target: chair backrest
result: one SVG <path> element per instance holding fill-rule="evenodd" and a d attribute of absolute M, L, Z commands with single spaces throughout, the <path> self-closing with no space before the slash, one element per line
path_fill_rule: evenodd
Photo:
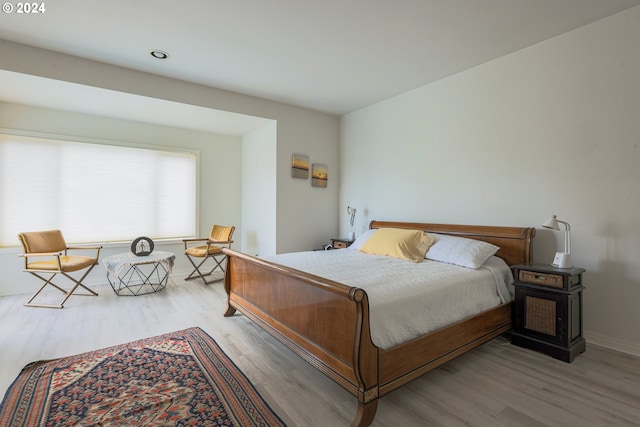
<path fill-rule="evenodd" d="M 49 231 L 27 232 L 20 233 L 18 236 L 21 242 L 25 253 L 36 253 L 57 252 L 65 250 L 67 247 L 66 243 L 60 230 L 47 230 Z"/>
<path fill-rule="evenodd" d="M 231 241 L 233 233 L 235 229 L 235 226 L 228 226 L 214 225 L 211 230 L 209 240 L 214 241 Z"/>

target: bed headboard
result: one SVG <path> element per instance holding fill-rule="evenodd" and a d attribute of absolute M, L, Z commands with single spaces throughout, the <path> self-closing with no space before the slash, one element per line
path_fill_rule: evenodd
<path fill-rule="evenodd" d="M 508 265 L 512 265 L 531 262 L 533 257 L 532 250 L 532 242 L 536 232 L 535 228 L 527 227 L 487 226 L 443 224 L 420 223 L 385 221 L 380 221 L 372 220 L 369 226 L 370 229 L 381 228 L 397 228 L 419 230 L 431 233 L 445 234 L 468 238 L 485 241 L 501 248 L 495 255 L 505 260 Z"/>

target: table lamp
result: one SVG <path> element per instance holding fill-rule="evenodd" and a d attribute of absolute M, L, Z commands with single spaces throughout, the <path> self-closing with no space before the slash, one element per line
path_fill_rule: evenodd
<path fill-rule="evenodd" d="M 549 229 L 556 230 L 560 230 L 559 224 L 563 224 L 565 227 L 565 247 L 564 252 L 556 252 L 552 265 L 559 268 L 572 268 L 572 263 L 570 251 L 571 244 L 570 243 L 570 226 L 567 222 L 557 219 L 556 215 L 552 215 L 549 219 L 542 224 L 542 227 Z"/>
<path fill-rule="evenodd" d="M 355 233 L 353 230 L 354 222 L 356 213 L 356 209 L 349 206 L 347 208 L 347 213 L 350 217 L 349 222 L 350 222 L 351 230 L 348 237 L 350 241 L 354 241 L 355 239 Z"/>

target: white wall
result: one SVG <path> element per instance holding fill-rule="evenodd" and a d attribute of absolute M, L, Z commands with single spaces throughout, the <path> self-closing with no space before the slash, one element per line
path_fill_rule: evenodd
<path fill-rule="evenodd" d="M 277 175 L 276 171 L 277 123 L 272 121 L 272 124 L 263 127 L 243 137 L 242 214 L 242 250 L 252 255 L 271 255 L 276 253 L 276 179 Z"/>
<path fill-rule="evenodd" d="M 0 102 L 0 128 L 46 133 L 86 138 L 101 139 L 107 144 L 111 141 L 156 146 L 177 147 L 199 151 L 200 170 L 199 175 L 200 189 L 199 230 L 201 236 L 207 236 L 212 223 L 237 224 L 241 234 L 242 140 L 237 137 L 129 121 Z M 21 250 L 16 236 L 16 247 L 0 249 L 0 295 L 35 291 L 38 281 L 22 273 L 23 261 L 16 256 Z M 163 249 L 177 254 L 174 274 L 189 273 L 189 266 L 184 256 L 182 243 L 169 245 L 158 243 Z M 89 278 L 89 283 L 107 283 L 106 274 L 103 268 L 97 268 Z M 104 248 L 101 257 L 128 249 L 121 246 Z M 219 162 L 220 157 L 225 158 L 225 162 Z M 217 165 L 213 169 L 207 165 Z"/>
<path fill-rule="evenodd" d="M 552 213 L 571 223 L 573 264 L 585 268 L 584 323 L 586 339 L 640 355 L 640 262 L 640 81 L 640 6 L 394 98 L 344 116 L 341 120 L 341 178 L 340 207 L 349 204 L 358 208 L 358 233 L 372 219 L 524 226 L 535 226 L 539 230 L 534 242 L 534 258 L 540 262 L 551 262 L 554 252 L 563 248 L 563 235 L 539 227 Z M 342 235 L 348 231 L 347 213 L 339 217 Z"/>
<path fill-rule="evenodd" d="M 333 140 L 338 140 L 338 122 L 337 117 L 334 125 L 332 115 L 321 118 L 308 116 L 299 118 L 295 128 L 283 126 L 282 122 L 278 120 L 277 185 L 277 253 L 289 252 L 321 248 L 323 243 L 327 243 L 338 232 L 338 191 L 340 179 L 338 167 L 338 146 L 333 144 Z M 328 165 L 328 182 L 326 188 L 311 187 L 311 179 L 296 179 L 291 177 L 291 157 L 293 153 L 305 154 L 309 156 L 310 164 L 319 163 Z"/>

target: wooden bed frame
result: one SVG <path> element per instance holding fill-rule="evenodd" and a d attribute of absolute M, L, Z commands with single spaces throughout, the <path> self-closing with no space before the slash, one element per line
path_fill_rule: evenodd
<path fill-rule="evenodd" d="M 351 426 L 367 426 L 374 420 L 378 399 L 450 360 L 504 333 L 511 329 L 511 303 L 507 303 L 385 351 L 373 344 L 370 334 L 368 297 L 364 290 L 346 285 L 225 248 L 224 252 L 227 256 L 225 287 L 228 297 L 228 306 L 224 316 L 231 316 L 238 310 L 356 397 L 359 405 Z M 453 235 L 486 241 L 502 248 L 495 254 L 511 265 L 532 261 L 532 240 L 535 235 L 535 228 L 460 225 L 372 221 L 369 228 L 401 228 Z"/>

